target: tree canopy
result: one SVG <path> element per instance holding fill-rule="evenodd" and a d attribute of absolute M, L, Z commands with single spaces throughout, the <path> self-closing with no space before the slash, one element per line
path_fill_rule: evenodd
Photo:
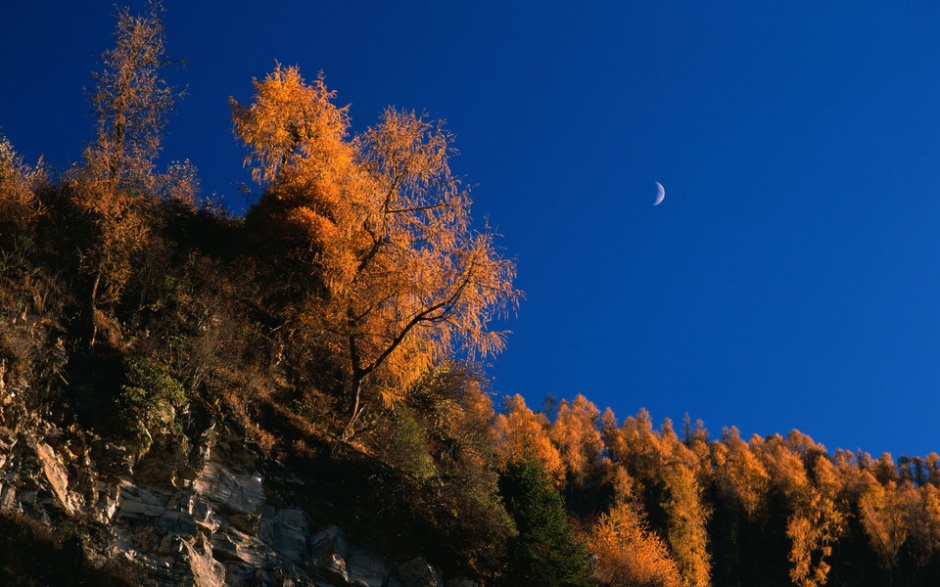
<path fill-rule="evenodd" d="M 412 112 L 387 109 L 377 124 L 350 138 L 347 109 L 335 106 L 322 76 L 312 85 L 305 83 L 296 67 L 279 67 L 262 81 L 255 81 L 256 96 L 248 107 L 232 101 L 235 135 L 250 149 L 245 163 L 254 165 L 254 177 L 265 185 L 264 194 L 246 218 L 260 241 L 277 244 L 273 255 L 298 286 L 284 310 L 295 335 L 295 343 L 316 347 L 342 363 L 341 391 L 349 416 L 342 433 L 353 436 L 358 419 L 369 410 L 399 402 L 411 385 L 435 364 L 457 352 L 471 357 L 493 355 L 504 347 L 504 333 L 488 329 L 493 320 L 514 308 L 521 294 L 513 286 L 515 265 L 498 252 L 492 231 L 476 231 L 471 223 L 469 194 L 449 168 L 452 138 L 443 128 Z"/>

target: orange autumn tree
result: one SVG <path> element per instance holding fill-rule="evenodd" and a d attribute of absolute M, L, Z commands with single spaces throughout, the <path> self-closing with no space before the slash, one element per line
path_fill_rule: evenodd
<path fill-rule="evenodd" d="M 494 446 L 499 468 L 505 471 L 511 464 L 521 462 L 528 458 L 533 458 L 541 465 L 546 474 L 553 482 L 556 487 L 564 485 L 566 468 L 562 455 L 552 442 L 549 433 L 550 425 L 547 417 L 542 413 L 534 412 L 526 405 L 523 397 L 517 394 L 512 397 L 506 397 L 503 413 L 496 416 L 493 427 Z"/>
<path fill-rule="evenodd" d="M 695 454 L 685 444 L 680 442 L 672 427 L 671 422 L 668 418 L 664 420 L 659 436 L 659 449 L 661 464 L 660 479 L 664 484 L 668 497 L 662 504 L 668 519 L 666 536 L 672 550 L 672 554 L 685 585 L 700 587 L 711 585 L 711 562 L 708 546 L 707 522 L 712 512 L 703 499 L 703 488 L 696 476 Z"/>
<path fill-rule="evenodd" d="M 677 566 L 670 556 L 667 544 L 654 532 L 650 530 L 642 514 L 634 503 L 625 502 L 615 504 L 610 511 L 601 515 L 591 530 L 588 540 L 589 549 L 595 557 L 594 562 L 595 577 L 602 585 L 614 587 L 642 586 L 647 587 L 680 587 L 683 583 Z"/>
<path fill-rule="evenodd" d="M 0 132 L 0 244 L 18 234 L 28 234 L 40 213 L 40 207 L 36 193 L 37 188 L 46 180 L 41 159 L 35 170 L 23 163 L 22 158 L 16 152 L 9 140 Z"/>
<path fill-rule="evenodd" d="M 768 473 L 746 442 L 741 437 L 738 429 L 733 426 L 724 431 L 719 442 L 715 443 L 712 457 L 715 463 L 715 482 L 724 499 L 741 507 L 749 520 L 755 520 L 763 509 L 767 496 L 770 480 Z M 756 437 L 754 442 L 760 442 L 760 437 Z"/>
<path fill-rule="evenodd" d="M 85 318 L 89 329 L 87 334 L 89 347 L 95 347 L 99 324 L 104 316 L 99 307 L 118 303 L 150 234 L 150 226 L 147 218 L 148 198 L 156 182 L 155 161 L 159 154 L 167 115 L 177 95 L 160 75 L 167 61 L 164 54 L 165 32 L 160 18 L 163 8 L 159 0 L 149 2 L 150 14 L 135 16 L 126 8 L 118 8 L 114 47 L 100 56 L 101 70 L 92 74 L 95 84 L 88 96 L 97 122 L 97 137 L 83 152 L 85 164 L 73 173 L 68 183 L 78 213 L 90 238 L 79 247 L 80 270 L 87 283 Z"/>
<path fill-rule="evenodd" d="M 876 553 L 880 565 L 887 573 L 892 573 L 899 567 L 902 549 L 905 545 L 914 523 L 911 513 L 916 511 L 916 503 L 919 497 L 915 489 L 909 484 L 898 485 L 894 480 L 889 480 L 882 486 L 869 471 L 864 471 L 861 476 L 866 485 L 858 500 L 860 520 L 872 550 Z"/>
<path fill-rule="evenodd" d="M 604 448 L 599 428 L 600 414 L 598 408 L 583 395 L 578 394 L 572 402 L 561 400 L 556 417 L 549 430 L 550 437 L 558 450 L 564 466 L 567 480 L 577 485 L 584 485 L 593 469 L 598 466 Z"/>
<path fill-rule="evenodd" d="M 940 553 L 940 489 L 932 485 L 928 484 L 918 488 L 919 499 L 911 500 L 911 507 L 910 518 L 917 522 L 911 526 L 909 541 L 910 539 L 919 569 L 928 565 L 931 559 Z"/>
<path fill-rule="evenodd" d="M 151 183 L 153 179 L 154 161 L 161 148 L 163 130 L 166 124 L 166 113 L 172 108 L 175 94 L 159 73 L 167 61 L 164 55 L 165 35 L 160 15 L 163 9 L 159 0 L 149 2 L 150 13 L 144 16 L 132 15 L 126 7 L 118 9 L 115 37 L 115 46 L 101 54 L 102 71 L 93 73 L 96 84 L 89 97 L 98 125 L 97 139 L 87 150 L 84 157 L 91 172 L 116 187 Z"/>
<path fill-rule="evenodd" d="M 839 469 L 833 466 L 824 447 L 798 431 L 792 430 L 785 441 L 780 435 L 772 435 L 765 439 L 753 438 L 750 448 L 769 476 L 768 498 L 778 500 L 785 506 L 782 515 L 786 516 L 786 536 L 790 543 L 788 558 L 790 564 L 789 577 L 793 584 L 802 587 L 818 587 L 827 583 L 834 546 L 843 531 L 847 513 L 843 511 L 838 499 L 840 483 Z"/>
<path fill-rule="evenodd" d="M 651 494 L 661 495 L 658 505 L 662 508 L 666 523 L 665 536 L 683 584 L 692 587 L 704 587 L 711 584 L 711 564 L 708 548 L 707 522 L 711 512 L 703 497 L 703 487 L 695 476 L 697 454 L 679 440 L 668 418 L 664 423 L 660 432 L 654 431 L 649 413 L 644 408 L 634 417 L 628 417 L 619 428 L 614 413 L 608 408 L 602 417 L 602 432 L 611 460 L 627 468 L 628 473 L 640 484 L 646 485 Z"/>
<path fill-rule="evenodd" d="M 234 134 L 251 150 L 245 162 L 255 165 L 254 175 L 266 188 L 261 200 L 249 213 L 248 221 L 263 238 L 276 244 L 275 256 L 287 259 L 298 283 L 288 294 L 284 320 L 296 337 L 290 342 L 316 348 L 341 368 L 333 387 L 346 414 L 342 437 L 351 438 L 363 414 L 401 401 L 413 383 L 440 361 L 457 354 L 486 357 L 503 349 L 504 333 L 488 329 L 491 321 L 514 308 L 521 294 L 513 286 L 515 264 L 498 253 L 492 231 L 475 232 L 471 224 L 469 194 L 449 168 L 452 138 L 442 127 L 412 113 L 388 108 L 376 125 L 350 138 L 347 109 L 335 106 L 321 76 L 313 85 L 306 84 L 296 67 L 279 67 L 263 81 L 255 81 L 255 98 L 248 107 L 233 101 Z"/>

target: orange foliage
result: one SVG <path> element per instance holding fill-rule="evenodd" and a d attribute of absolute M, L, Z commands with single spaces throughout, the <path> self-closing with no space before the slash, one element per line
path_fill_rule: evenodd
<path fill-rule="evenodd" d="M 601 516 L 591 531 L 588 541 L 588 547 L 595 557 L 595 577 L 604 585 L 615 587 L 679 587 L 682 583 L 677 566 L 670 556 L 666 545 L 660 537 L 649 530 L 634 505 L 621 503 L 614 506 L 611 511 Z"/>
<path fill-rule="evenodd" d="M 93 74 L 96 84 L 90 95 L 90 101 L 98 123 L 97 137 L 84 151 L 85 164 L 70 180 L 75 205 L 89 228 L 89 240 L 79 253 L 81 270 L 88 283 L 85 312 L 89 346 L 94 346 L 102 314 L 98 308 L 99 304 L 112 304 L 118 301 L 133 271 L 135 259 L 148 240 L 152 224 L 146 216 L 147 201 L 155 184 L 154 161 L 159 153 L 167 111 L 173 106 L 174 92 L 158 74 L 165 64 L 163 26 L 159 17 L 162 10 L 159 1 L 150 3 L 151 13 L 145 16 L 133 16 L 126 7 L 118 10 L 114 47 L 101 55 L 102 71 Z"/>
<path fill-rule="evenodd" d="M 846 514 L 843 505 L 837 502 L 838 492 L 841 484 L 837 474 L 838 469 L 834 467 L 823 447 L 813 442 L 808 436 L 793 430 L 786 441 L 777 434 L 764 441 L 752 441 L 753 448 L 770 477 L 772 489 L 782 495 L 789 506 L 786 534 L 792 544 L 788 558 L 791 564 L 790 577 L 794 584 L 806 587 L 814 587 L 826 583 L 830 567 L 826 559 L 832 555 L 832 545 L 844 530 Z M 803 461 L 808 461 L 809 472 Z"/>
<path fill-rule="evenodd" d="M 906 541 L 912 525 L 911 513 L 918 496 L 916 490 L 908 484 L 899 486 L 893 481 L 888 481 L 886 485 L 882 485 L 866 470 L 862 475 L 866 482 L 866 487 L 859 499 L 859 506 L 862 524 L 871 545 L 878 557 L 880 565 L 886 570 L 894 568 L 898 565 L 899 552 Z"/>
<path fill-rule="evenodd" d="M 659 484 L 666 490 L 667 499 L 661 504 L 667 516 L 666 536 L 676 565 L 684 585 L 703 587 L 711 583 L 711 563 L 707 548 L 708 543 L 707 522 L 711 513 L 702 498 L 702 487 L 696 476 L 697 460 L 696 453 L 680 442 L 669 420 L 665 421 L 660 433 L 655 432 L 648 412 L 643 408 L 636 417 L 628 417 L 620 428 L 616 428 L 616 419 L 611 411 L 607 410 L 602 419 L 602 431 L 609 452 L 614 461 L 628 466 L 628 470 L 640 483 Z"/>
<path fill-rule="evenodd" d="M 327 89 L 322 74 L 312 86 L 307 84 L 296 67 L 284 68 L 280 64 L 263 81 L 253 80 L 255 94 L 253 103 L 246 107 L 231 99 L 235 135 L 251 150 L 244 160 L 246 165 L 257 164 L 252 170 L 253 178 L 259 182 L 272 182 L 283 179 L 287 181 L 312 181 L 322 188 L 335 188 L 339 186 L 352 159 L 352 148 L 343 141 L 348 131 L 348 108 L 338 108 L 331 103 L 336 93 Z"/>
<path fill-rule="evenodd" d="M 153 161 L 159 153 L 166 114 L 173 104 L 174 92 L 158 74 L 166 62 L 164 55 L 164 29 L 160 19 L 161 4 L 157 1 L 150 3 L 151 13 L 145 16 L 133 16 L 126 7 L 118 9 L 114 47 L 101 55 L 103 69 L 93 74 L 96 84 L 90 99 L 98 124 L 97 140 L 85 151 L 86 167 L 95 178 L 105 180 L 114 187 L 139 186 L 151 186 L 153 178 Z"/>
<path fill-rule="evenodd" d="M 551 440 L 549 434 L 549 422 L 543 414 L 534 412 L 527 407 L 522 396 L 518 394 L 510 398 L 507 396 L 503 414 L 497 415 L 494 425 L 494 443 L 499 466 L 503 470 L 510 464 L 520 462 L 529 457 L 535 458 L 541 464 L 543 469 L 556 485 L 563 485 L 565 477 L 565 466 L 560 453 Z"/>
<path fill-rule="evenodd" d="M 910 538 L 914 546 L 918 564 L 922 567 L 927 565 L 932 557 L 940 553 L 940 491 L 937 487 L 928 484 L 919 489 L 919 499 L 911 501 L 911 519 L 918 522 L 912 525 Z"/>
<path fill-rule="evenodd" d="M 45 179 L 41 162 L 36 169 L 31 168 L 24 164 L 13 148 L 11 144 L 4 136 L 0 135 L 0 227 L 6 226 L 15 230 L 10 232 L 25 233 L 37 218 L 40 212 L 38 202 L 35 194 L 38 187 Z"/>
<path fill-rule="evenodd" d="M 720 489 L 740 505 L 751 519 L 755 518 L 764 503 L 770 482 L 770 477 L 760 461 L 755 457 L 747 443 L 743 441 L 737 428 L 732 427 L 722 435 L 721 443 L 716 444 L 714 458 L 716 465 L 716 481 Z"/>
<path fill-rule="evenodd" d="M 793 504 L 794 510 L 787 523 L 787 535 L 791 541 L 791 549 L 789 557 L 791 564 L 790 577 L 794 584 L 806 587 L 814 587 L 827 584 L 830 566 L 827 560 L 832 554 L 832 546 L 844 532 L 847 514 L 837 498 L 842 484 L 836 473 L 836 469 L 827 456 L 818 454 L 811 470 L 815 481 Z"/>
<path fill-rule="evenodd" d="M 641 409 L 636 417 L 628 417 L 619 428 L 614 414 L 608 407 L 602 418 L 602 434 L 609 453 L 614 461 L 628 466 L 628 471 L 639 479 L 653 479 L 657 478 L 661 463 L 660 454 L 659 438 L 653 430 L 650 415 L 645 409 Z"/>
<path fill-rule="evenodd" d="M 255 81 L 255 101 L 248 107 L 232 102 L 236 136 L 251 149 L 245 163 L 255 164 L 254 177 L 269 184 L 259 204 L 249 212 L 248 220 L 264 240 L 277 242 L 277 254 L 298 261 L 303 293 L 288 311 L 288 319 L 298 336 L 294 343 L 320 346 L 345 366 L 341 392 L 351 405 L 343 436 L 352 436 L 357 419 L 368 409 L 400 402 L 411 385 L 435 364 L 460 351 L 477 357 L 495 354 L 503 348 L 504 333 L 487 330 L 491 321 L 514 307 L 521 294 L 512 287 L 515 265 L 498 255 L 491 232 L 475 233 L 471 228 L 469 195 L 449 170 L 452 136 L 413 113 L 386 110 L 378 124 L 349 141 L 347 109 L 334 106 L 321 76 L 313 86 L 306 84 L 295 67 L 278 68 L 262 82 Z"/>
<path fill-rule="evenodd" d="M 597 465 L 603 449 L 603 445 L 598 427 L 600 412 L 587 398 L 579 394 L 571 404 L 564 399 L 560 404 L 556 418 L 550 429 L 550 436 L 560 453 L 568 478 L 573 480 L 578 484 L 584 484 L 592 468 Z"/>
<path fill-rule="evenodd" d="M 684 584 L 694 587 L 705 587 L 711 585 L 711 565 L 708 546 L 707 522 L 710 516 L 709 509 L 702 499 L 702 488 L 696 480 L 692 469 L 682 463 L 675 463 L 664 468 L 663 477 L 670 498 L 663 504 L 668 517 L 667 535 L 675 561 L 683 578 Z"/>

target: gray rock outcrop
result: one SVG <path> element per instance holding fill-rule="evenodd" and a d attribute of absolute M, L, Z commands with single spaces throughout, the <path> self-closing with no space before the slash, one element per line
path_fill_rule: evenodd
<path fill-rule="evenodd" d="M 398 561 L 353 542 L 338 526 L 318 527 L 302 506 L 270 498 L 270 487 L 262 466 L 262 460 L 233 430 L 212 423 L 194 439 L 187 455 L 169 438 L 156 438 L 148 454 L 138 460 L 128 448 L 61 431 L 37 421 L 34 426 L 11 430 L 0 425 L 0 509 L 14 510 L 49 524 L 70 519 L 90 520 L 110 529 L 111 539 L 103 543 L 87 543 L 82 545 L 90 559 L 104 561 L 120 556 L 140 571 L 141 585 L 152 587 L 186 585 L 202 587 L 244 586 L 313 587 L 472 587 L 474 582 L 454 577 L 446 584 L 440 572 L 417 553 L 410 560 Z"/>

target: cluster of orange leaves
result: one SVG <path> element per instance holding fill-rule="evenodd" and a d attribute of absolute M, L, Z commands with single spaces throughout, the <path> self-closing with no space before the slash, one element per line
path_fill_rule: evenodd
<path fill-rule="evenodd" d="M 418 378 L 456 353 L 485 357 L 503 349 L 504 333 L 487 328 L 493 320 L 514 308 L 521 294 L 512 286 L 515 264 L 499 255 L 492 231 L 475 232 L 470 219 L 470 195 L 449 169 L 452 137 L 442 128 L 413 113 L 387 108 L 377 125 L 351 137 L 347 107 L 337 107 L 321 76 L 309 85 L 296 67 L 279 67 L 262 81 L 255 81 L 255 97 L 249 106 L 232 101 L 235 135 L 250 149 L 246 161 L 264 189 L 260 202 L 250 210 L 247 221 L 305 283 L 286 312 L 297 342 L 327 349 L 328 355 L 343 364 L 342 394 L 352 403 L 345 434 L 353 435 L 358 418 L 369 410 L 399 402 Z"/>

